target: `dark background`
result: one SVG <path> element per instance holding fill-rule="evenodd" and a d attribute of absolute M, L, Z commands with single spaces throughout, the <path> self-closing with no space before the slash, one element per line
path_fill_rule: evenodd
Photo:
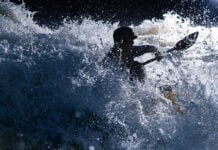
<path fill-rule="evenodd" d="M 26 8 L 32 11 L 37 11 L 36 15 L 34 16 L 34 20 L 41 24 L 47 25 L 53 27 L 61 23 L 64 18 L 79 20 L 82 20 L 83 17 L 90 17 L 95 20 L 101 20 L 106 21 L 115 22 L 119 21 L 121 25 L 137 24 L 145 19 L 158 18 L 162 18 L 163 13 L 170 11 L 172 11 L 184 17 L 188 17 L 192 19 L 195 23 L 203 25 L 216 24 L 218 19 L 216 18 L 217 8 L 210 2 L 214 0 L 23 0 L 25 4 Z M 20 5 L 21 0 L 10 0 Z"/>

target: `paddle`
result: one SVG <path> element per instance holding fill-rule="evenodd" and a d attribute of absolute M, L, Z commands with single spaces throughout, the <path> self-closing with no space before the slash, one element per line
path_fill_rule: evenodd
<path fill-rule="evenodd" d="M 193 45 L 194 45 L 196 41 L 198 36 L 198 32 L 193 32 L 195 33 L 190 34 L 178 42 L 176 44 L 174 47 L 166 51 L 167 53 L 175 51 L 181 51 L 185 50 L 189 48 Z M 158 58 L 156 57 L 154 58 L 149 60 L 141 64 L 144 65 L 145 65 L 151 62 L 158 60 Z"/>

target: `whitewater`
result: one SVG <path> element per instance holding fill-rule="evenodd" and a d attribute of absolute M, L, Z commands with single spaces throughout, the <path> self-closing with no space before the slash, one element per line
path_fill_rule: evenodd
<path fill-rule="evenodd" d="M 104 57 L 113 45 L 113 32 L 120 24 L 101 21 L 95 21 L 89 18 L 84 18 L 82 22 L 74 21 L 65 21 L 56 29 L 51 29 L 45 26 L 41 26 L 33 21 L 34 12 L 27 11 L 24 4 L 16 5 L 8 1 L 0 1 L 0 134 L 0 150 L 36 150 L 40 149 L 77 150 L 81 149 L 94 150 L 182 150 L 218 150 L 218 34 L 218 26 L 200 26 L 195 24 L 188 18 L 184 18 L 172 12 L 163 14 L 163 19 L 144 20 L 140 25 L 130 25 L 138 36 L 135 45 L 151 44 L 155 46 L 163 53 L 168 49 L 173 47 L 176 43 L 190 33 L 198 31 L 199 36 L 195 44 L 190 48 L 181 52 L 175 52 L 167 56 L 159 62 L 154 62 L 144 66 L 146 76 L 145 83 L 130 82 L 126 74 L 120 70 L 113 67 L 104 67 L 101 62 Z M 176 97 L 176 104 L 164 97 L 158 88 L 169 84 Z M 145 61 L 143 55 L 138 61 Z"/>

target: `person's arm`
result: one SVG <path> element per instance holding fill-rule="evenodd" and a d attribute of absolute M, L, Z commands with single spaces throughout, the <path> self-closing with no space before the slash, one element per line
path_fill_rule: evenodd
<path fill-rule="evenodd" d="M 134 46 L 133 49 L 134 53 L 134 57 L 137 57 L 142 55 L 146 53 L 154 53 L 158 61 L 162 59 L 162 55 L 161 54 L 155 46 L 148 45 L 144 45 L 142 46 Z"/>
<path fill-rule="evenodd" d="M 142 46 L 134 46 L 133 49 L 134 53 L 134 57 L 137 57 L 142 55 L 146 53 L 151 53 L 149 52 L 154 53 L 158 52 L 157 48 L 154 46 L 148 45 L 144 45 Z"/>

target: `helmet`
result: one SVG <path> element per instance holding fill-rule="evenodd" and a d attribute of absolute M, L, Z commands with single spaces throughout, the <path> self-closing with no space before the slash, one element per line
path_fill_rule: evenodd
<path fill-rule="evenodd" d="M 127 40 L 125 39 L 129 39 L 131 38 L 133 40 L 137 38 L 137 37 L 134 33 L 132 29 L 128 27 L 120 27 L 116 29 L 113 34 L 114 43 L 122 43 L 120 42 Z"/>

